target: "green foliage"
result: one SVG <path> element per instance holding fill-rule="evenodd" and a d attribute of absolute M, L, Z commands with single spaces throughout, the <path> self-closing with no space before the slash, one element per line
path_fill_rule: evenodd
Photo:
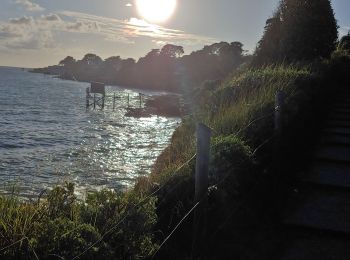
<path fill-rule="evenodd" d="M 174 172 L 192 157 L 195 153 L 195 125 L 193 119 L 189 118 L 184 120 L 182 124 L 175 131 L 171 140 L 171 144 L 167 147 L 157 159 L 152 172 L 151 180 L 155 182 L 161 183 L 167 180 L 169 178 L 166 176 L 171 176 Z"/>
<path fill-rule="evenodd" d="M 104 190 L 98 193 L 93 193 L 89 194 L 82 208 L 82 217 L 83 221 L 97 227 L 101 234 L 105 234 L 110 232 L 108 242 L 110 248 L 114 256 L 122 256 L 123 259 L 128 259 L 137 256 L 143 258 L 152 254 L 155 248 L 155 246 L 152 241 L 153 238 L 152 229 L 157 220 L 155 209 L 156 198 L 151 198 L 143 201 L 143 197 L 132 193 L 126 194 L 111 192 L 113 191 Z M 120 228 L 115 229 L 116 225 Z M 137 207 L 134 205 L 140 205 Z"/>
<path fill-rule="evenodd" d="M 338 36 L 338 28 L 330 0 L 311 0 L 307 1 L 301 0 L 281 0 L 278 8 L 273 17 L 267 20 L 264 34 L 257 47 L 253 64 L 256 65 L 268 64 L 278 62 L 292 62 L 304 60 L 310 61 L 317 58 L 328 58 L 335 49 Z"/>
<path fill-rule="evenodd" d="M 76 213 L 75 215 L 76 207 L 76 199 L 77 199 L 74 193 L 74 184 L 72 183 L 67 183 L 63 186 L 59 186 L 53 189 L 49 194 L 47 199 L 48 213 L 50 218 L 55 219 L 53 218 L 65 217 L 71 220 L 74 220 Z"/>
<path fill-rule="evenodd" d="M 252 145 L 258 145 L 271 135 L 273 126 L 272 113 L 274 110 L 275 95 L 278 90 L 284 90 L 289 97 L 295 91 L 298 86 L 298 82 L 311 76 L 310 70 L 306 67 L 296 66 L 277 65 L 256 69 L 249 69 L 238 74 L 231 79 L 224 82 L 218 90 L 213 91 L 208 107 L 211 108 L 203 112 L 205 122 L 221 134 L 228 135 L 236 133 L 245 138 Z"/>
<path fill-rule="evenodd" d="M 241 195 L 249 190 L 249 186 L 253 184 L 255 180 L 254 160 L 252 154 L 251 148 L 244 143 L 241 139 L 234 135 L 229 135 L 227 136 L 219 136 L 213 139 L 213 147 L 211 151 L 211 158 L 210 176 L 212 185 L 217 184 L 216 191 L 212 194 L 216 199 L 212 206 L 217 210 L 222 210 L 220 207 L 237 199 L 237 196 Z"/>
<path fill-rule="evenodd" d="M 45 215 L 46 206 L 40 205 L 36 205 L 28 203 L 21 203 L 16 196 L 13 195 L 9 197 L 0 197 L 0 256 L 16 258 L 25 258 L 29 254 L 33 254 L 33 249 L 29 245 L 29 240 L 35 233 L 35 223 L 42 220 Z"/>
<path fill-rule="evenodd" d="M 347 35 L 342 37 L 342 38 L 339 43 L 338 48 L 340 50 L 350 52 L 350 34 Z"/>
<path fill-rule="evenodd" d="M 224 178 L 230 175 L 236 174 L 242 172 L 246 172 L 247 175 L 251 170 L 253 162 L 251 148 L 248 146 L 240 139 L 236 136 L 232 135 L 226 136 L 219 136 L 213 139 L 213 147 L 211 151 L 212 159 L 210 172 L 213 179 L 219 180 Z"/>
<path fill-rule="evenodd" d="M 64 259 L 71 259 L 81 253 L 96 241 L 98 241 L 101 237 L 100 233 L 92 225 L 71 221 L 66 218 L 57 218 L 53 220 L 48 220 L 39 225 L 36 232 L 30 241 L 31 247 L 35 249 L 36 254 L 41 258 L 48 259 L 59 256 Z M 84 256 L 84 259 L 93 259 L 98 257 L 101 258 L 106 252 L 104 247 L 104 243 L 92 247 Z"/>
<path fill-rule="evenodd" d="M 145 258 L 151 255 L 157 247 L 153 237 L 153 229 L 157 219 L 155 208 L 156 199 L 152 197 L 145 199 L 142 195 L 135 193 L 117 193 L 105 190 L 89 194 L 85 201 L 78 201 L 74 194 L 74 184 L 67 183 L 63 186 L 56 187 L 48 194 L 47 199 L 37 203 L 22 202 L 15 197 L 0 197 L 0 256 L 10 259 L 27 259 L 28 255 L 41 259 L 50 259 L 54 258 L 69 259 L 81 254 L 83 259 L 134 259 Z"/>

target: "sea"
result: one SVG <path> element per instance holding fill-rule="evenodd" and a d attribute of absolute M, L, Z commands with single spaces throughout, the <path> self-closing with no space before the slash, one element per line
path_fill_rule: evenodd
<path fill-rule="evenodd" d="M 139 92 L 149 96 L 158 95 L 162 93 L 133 90 L 115 86 L 107 86 L 107 97 L 104 111 L 98 108 L 86 110 L 86 90 L 90 83 L 63 80 L 47 75 L 31 73 L 27 70 L 16 68 L 0 67 L 0 194 L 16 193 L 25 198 L 35 198 L 42 192 L 67 182 L 73 182 L 76 187 L 76 193 L 80 196 L 85 196 L 88 192 L 101 189 L 124 190 L 132 187 L 138 177 L 149 175 L 156 159 L 169 144 L 173 133 L 180 123 L 182 119 L 157 116 L 141 118 L 126 117 L 129 94 L 129 106 L 139 106 Z M 115 93 L 117 98 L 114 111 L 112 97 Z"/>

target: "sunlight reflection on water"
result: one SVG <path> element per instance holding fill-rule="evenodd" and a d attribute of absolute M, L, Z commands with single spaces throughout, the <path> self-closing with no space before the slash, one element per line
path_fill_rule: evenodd
<path fill-rule="evenodd" d="M 0 95 L 0 179 L 6 188 L 11 183 L 20 188 L 22 194 L 26 196 L 37 195 L 41 189 L 66 181 L 75 181 L 78 191 L 83 192 L 92 189 L 110 188 L 115 189 L 124 189 L 132 185 L 137 177 L 149 174 L 156 158 L 168 145 L 173 132 L 180 122 L 179 118 L 152 117 L 139 119 L 125 117 L 125 102 L 120 101 L 117 109 L 113 112 L 111 99 L 107 99 L 107 108 L 103 111 L 85 111 L 85 90 L 88 84 L 54 79 L 50 77 L 36 74 L 32 74 L 15 69 L 0 68 L 0 89 L 5 95 Z M 128 93 L 135 96 L 135 101 L 138 93 L 128 90 L 113 88 L 119 95 L 124 96 Z"/>

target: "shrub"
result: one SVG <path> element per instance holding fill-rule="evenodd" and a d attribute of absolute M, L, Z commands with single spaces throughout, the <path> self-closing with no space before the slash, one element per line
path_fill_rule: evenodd
<path fill-rule="evenodd" d="M 156 248 L 156 244 L 153 243 L 153 227 L 158 219 L 155 210 L 156 198 L 149 198 L 143 201 L 144 198 L 135 193 L 128 193 L 126 194 L 113 192 L 108 190 L 102 191 L 89 194 L 84 205 L 82 205 L 82 217 L 84 222 L 89 223 L 97 228 L 101 234 L 106 234 L 106 241 L 114 257 L 119 259 L 129 259 L 135 257 L 144 258 L 150 256 Z"/>
<path fill-rule="evenodd" d="M 264 34 L 257 47 L 253 64 L 258 65 L 287 61 L 285 62 L 294 62 L 304 60 L 310 61 L 320 58 L 329 58 L 331 54 L 335 49 L 338 36 L 338 28 L 330 0 L 281 0 L 279 4 L 278 8 L 273 17 L 267 20 Z"/>
<path fill-rule="evenodd" d="M 66 218 L 57 218 L 53 220 L 48 220 L 38 225 L 36 234 L 30 241 L 31 246 L 40 257 L 40 259 L 50 259 L 55 258 L 71 259 L 81 253 L 96 241 L 98 241 L 101 237 L 100 233 L 91 225 L 72 221 Z M 84 259 L 93 259 L 98 257 L 101 260 L 106 252 L 104 243 L 94 246 L 84 254 Z"/>
<path fill-rule="evenodd" d="M 157 200 L 153 197 L 145 199 L 141 194 L 131 192 L 123 193 L 117 193 L 105 190 L 89 194 L 85 201 L 79 201 L 74 194 L 74 184 L 67 183 L 63 186 L 56 187 L 48 194 L 47 199 L 37 203 L 20 201 L 18 197 L 0 197 L 0 256 L 10 259 L 27 259 L 28 255 L 41 259 L 48 259 L 57 258 L 70 259 L 81 254 L 81 259 L 130 259 L 145 258 L 151 256 L 157 246 L 153 238 L 153 229 L 157 219 L 155 204 Z"/>

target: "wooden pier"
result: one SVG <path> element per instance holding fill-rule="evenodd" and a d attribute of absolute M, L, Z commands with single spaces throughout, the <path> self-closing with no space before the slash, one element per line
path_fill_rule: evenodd
<path fill-rule="evenodd" d="M 143 93 L 138 93 L 138 95 L 133 96 L 129 93 L 125 93 L 124 95 L 115 92 L 111 92 L 107 94 L 106 89 L 106 84 L 97 82 L 92 82 L 90 87 L 86 88 L 86 110 L 92 109 L 93 110 L 99 109 L 104 111 L 108 99 L 112 100 L 112 109 L 114 110 L 119 107 L 128 108 L 136 108 L 141 109 L 143 108 L 146 95 L 142 94 Z M 118 100 L 119 106 L 116 105 Z"/>

